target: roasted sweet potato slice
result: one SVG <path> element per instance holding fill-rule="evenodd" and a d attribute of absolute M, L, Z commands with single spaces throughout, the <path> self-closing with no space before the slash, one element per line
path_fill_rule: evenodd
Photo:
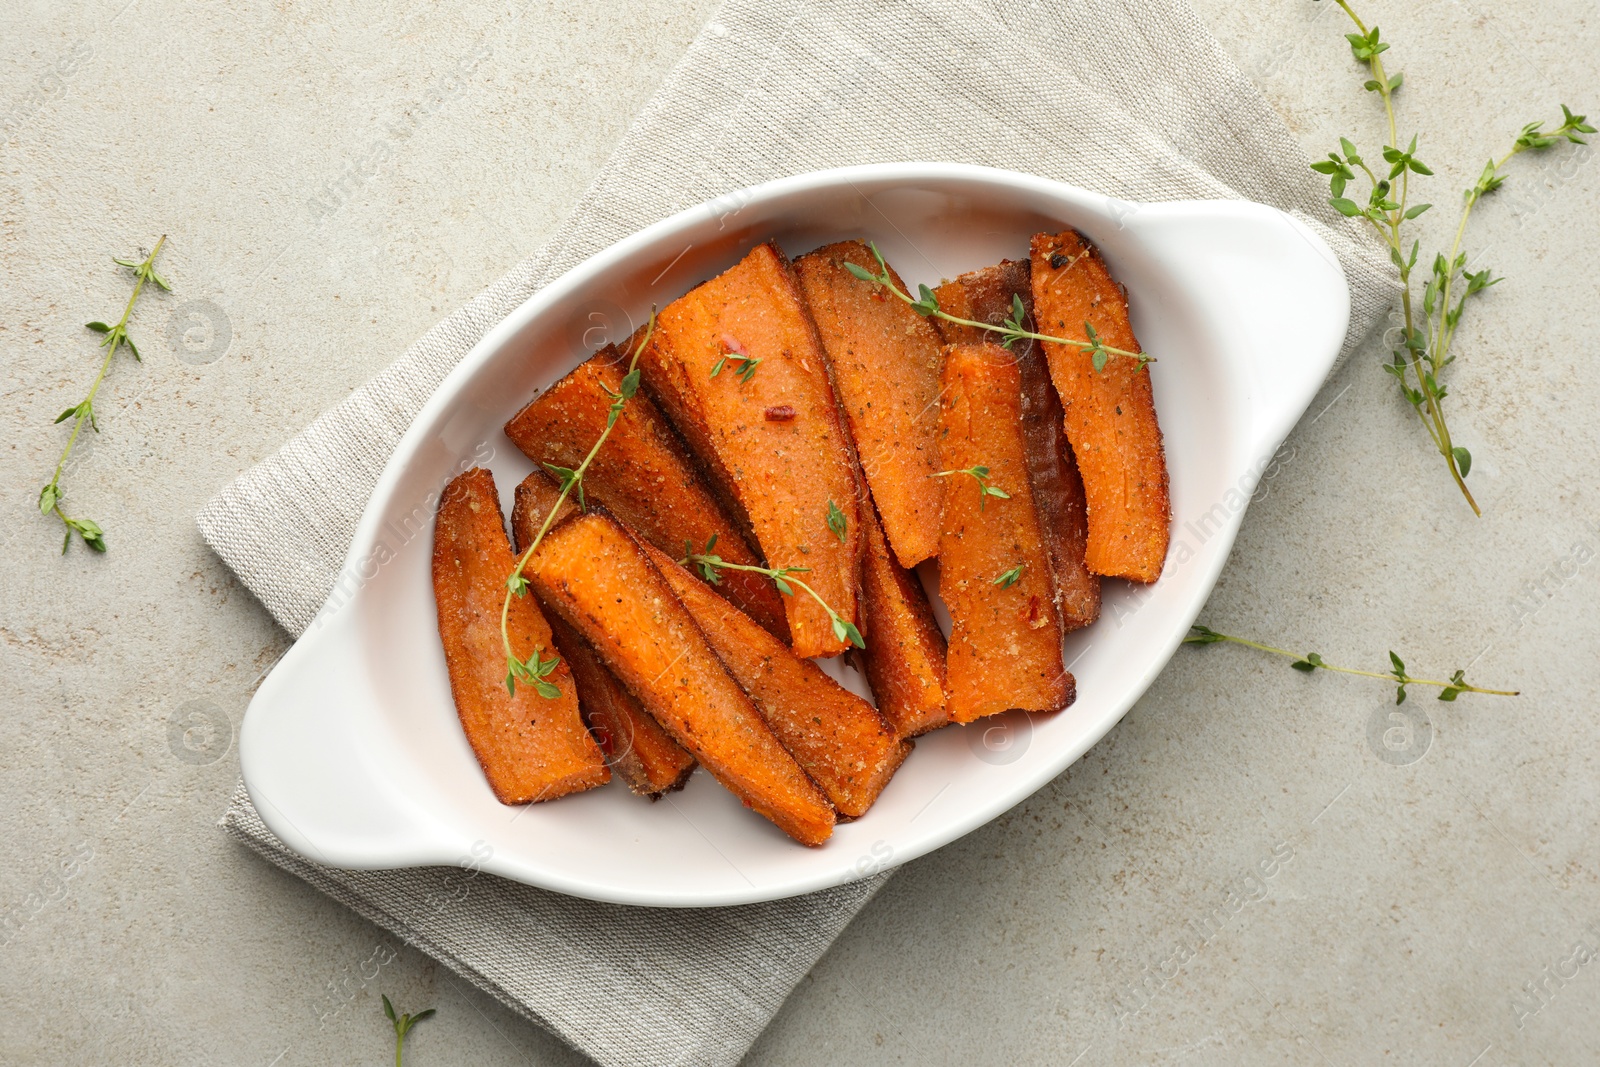
<path fill-rule="evenodd" d="M 1054 572 L 1063 624 L 1068 631 L 1088 625 L 1098 619 L 1101 603 L 1100 578 L 1086 568 L 1087 512 L 1081 478 L 1063 426 L 1063 411 L 1043 353 L 1033 340 L 1020 340 L 1012 345 L 1021 378 L 1023 430 L 1028 443 L 1029 472 Z M 1025 321 L 1032 322 L 1032 297 L 1030 262 L 1007 260 L 995 266 L 965 274 L 940 286 L 936 292 L 941 307 L 955 316 L 998 326 L 1013 315 L 1013 298 L 1022 299 Z M 997 334 L 940 320 L 940 328 L 948 343 L 982 343 L 995 341 Z"/>
<path fill-rule="evenodd" d="M 823 791 L 842 817 L 859 817 L 871 806 L 910 751 L 911 743 L 900 739 L 871 704 L 841 687 L 812 661 L 800 658 L 749 618 L 713 594 L 708 587 L 666 554 L 649 545 L 648 553 L 727 669 L 751 697 L 776 736 Z"/>
<path fill-rule="evenodd" d="M 626 406 L 603 447 L 589 467 L 584 480 L 585 497 L 603 503 L 618 518 L 668 553 L 680 552 L 686 540 L 700 548 L 715 535 L 718 553 L 732 563 L 760 563 L 737 527 L 706 486 L 688 454 L 686 446 L 647 396 L 637 394 Z M 627 360 L 615 347 L 607 346 L 528 404 L 505 428 L 506 435 L 535 463 L 576 469 L 605 429 L 610 406 L 626 372 Z M 717 591 L 779 637 L 789 638 L 781 597 L 767 578 L 746 572 L 727 572 Z"/>
<path fill-rule="evenodd" d="M 543 524 L 550 508 L 556 507 L 559 496 L 559 488 L 543 474 L 537 471 L 525 478 L 515 489 L 511 523 L 513 543 L 519 556 L 526 551 Z M 570 498 L 560 502 L 553 526 L 579 513 L 575 502 Z"/>
<path fill-rule="evenodd" d="M 603 784 L 611 778 L 603 756 L 580 718 L 576 686 L 565 662 L 547 679 L 561 692 L 555 700 L 541 697 L 530 686 L 518 686 L 514 695 L 508 692 L 500 623 L 502 604 L 514 562 L 493 477 L 487 470 L 473 468 L 454 479 L 443 493 L 436 521 L 432 568 L 440 632 L 454 700 L 465 734 L 497 798 L 508 805 L 547 800 Z M 551 630 L 532 597 L 512 600 L 508 621 L 514 648 L 521 655 L 552 648 Z"/>
<path fill-rule="evenodd" d="M 998 345 L 954 345 L 946 348 L 941 407 L 941 467 L 952 472 L 988 468 L 982 478 L 960 473 L 946 478 L 940 551 L 941 593 L 953 621 L 948 654 L 949 706 L 952 719 L 963 722 L 1010 709 L 1053 711 L 1069 705 L 1075 694 L 1074 680 L 1063 666 L 1061 646 L 1063 631 L 1055 603 L 1051 567 L 1028 474 L 1027 443 L 1021 428 L 1021 383 L 1015 359 Z M 1003 492 L 1004 497 L 982 492 L 985 485 Z"/>
<path fill-rule="evenodd" d="M 653 799 L 682 788 L 696 767 L 694 758 L 670 737 L 600 660 L 588 643 L 557 614 L 549 619 L 556 647 L 576 679 L 580 711 L 603 752 L 610 767 L 632 792 Z"/>
<path fill-rule="evenodd" d="M 869 247 L 858 240 L 830 244 L 798 258 L 793 265 L 832 367 L 833 377 L 865 479 L 877 506 L 884 533 L 900 564 L 908 569 L 937 553 L 941 490 L 930 477 L 937 469 L 937 427 L 941 337 L 931 322 L 876 285 L 853 276 L 844 265 L 849 262 L 876 273 L 878 264 Z M 889 268 L 896 284 L 905 292 L 904 282 Z"/>
<path fill-rule="evenodd" d="M 864 543 L 862 573 L 863 635 L 867 648 L 859 654 L 880 712 L 900 737 L 914 737 L 949 723 L 946 705 L 946 643 L 918 577 L 897 563 L 878 524 L 871 499 L 862 504 Z"/>
<path fill-rule="evenodd" d="M 762 243 L 731 269 L 675 300 L 662 311 L 641 362 L 645 386 L 743 513 L 769 566 L 810 568 L 804 578 L 845 621 L 857 625 L 857 577 L 860 547 L 856 469 L 819 338 L 788 261 L 774 245 Z M 793 650 L 804 658 L 842 653 L 849 643 L 834 632 L 829 616 L 811 597 L 784 597 Z"/>
<path fill-rule="evenodd" d="M 1162 571 L 1171 535 L 1167 471 L 1148 367 L 1139 370 L 1135 360 L 1113 356 L 1096 372 L 1090 353 L 1075 346 L 1044 343 L 1051 374 L 1065 410 L 1065 428 L 1082 476 L 1088 512 L 1087 567 L 1094 573 L 1148 583 L 1156 580 Z M 1055 234 L 1035 234 L 1031 246 L 1034 311 L 1039 333 L 1075 340 L 1089 340 L 1085 324 L 1091 324 L 1104 345 L 1141 352 L 1131 327 L 1125 293 L 1111 276 L 1097 250 L 1073 230 Z"/>
<path fill-rule="evenodd" d="M 635 793 L 653 799 L 684 786 L 696 763 L 656 722 L 599 659 L 590 645 L 557 614 L 548 619 L 558 651 L 576 679 L 580 711 L 615 774 Z M 512 516 L 513 542 L 519 555 L 527 549 L 559 495 L 556 487 L 536 471 L 517 486 Z M 578 512 L 573 504 L 562 502 L 557 521 L 562 521 Z"/>
<path fill-rule="evenodd" d="M 830 837 L 836 814 L 827 799 L 784 748 L 742 688 L 723 665 L 640 543 L 603 510 L 594 509 L 552 528 L 524 569 L 540 600 L 574 627 L 653 718 L 718 780 L 746 804 L 803 844 L 819 845 Z"/>

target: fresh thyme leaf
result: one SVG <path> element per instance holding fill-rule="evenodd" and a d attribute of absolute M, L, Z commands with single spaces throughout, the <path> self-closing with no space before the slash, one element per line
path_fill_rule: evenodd
<path fill-rule="evenodd" d="M 569 495 L 572 490 L 577 489 L 580 513 L 586 511 L 586 501 L 584 492 L 582 471 L 560 466 L 546 462 L 542 465 L 558 479 L 560 491 L 562 497 Z M 552 514 L 558 509 L 552 507 Z M 608 425 L 615 423 L 613 418 Z"/>
<path fill-rule="evenodd" d="M 436 1009 L 430 1008 L 414 1014 L 397 1014 L 386 994 L 381 996 L 385 1015 L 391 1023 L 395 1034 L 395 1067 L 403 1067 L 402 1059 L 404 1042 L 411 1029 L 418 1023 L 436 1015 Z"/>
<path fill-rule="evenodd" d="M 834 635 L 840 640 L 848 641 L 857 648 L 865 650 L 866 645 L 859 631 L 855 625 L 844 620 L 836 614 L 832 614 L 831 619 Z"/>
<path fill-rule="evenodd" d="M 757 367 L 764 361 L 760 358 L 752 358 L 741 354 L 729 352 L 722 355 L 713 366 L 710 372 L 711 379 L 717 377 L 727 364 L 731 363 L 735 364 L 733 371 L 742 384 L 748 383 L 753 376 Z"/>
<path fill-rule="evenodd" d="M 847 520 L 845 515 L 833 500 L 829 498 L 827 513 L 827 524 L 829 528 L 837 537 L 841 544 L 847 540 Z"/>
<path fill-rule="evenodd" d="M 1289 665 L 1295 669 L 1307 673 L 1313 672 L 1317 669 L 1326 667 L 1320 655 L 1315 652 L 1311 652 L 1301 659 L 1297 660 Z"/>
<path fill-rule="evenodd" d="M 846 269 L 854 276 L 862 281 L 875 282 L 879 279 L 869 271 L 855 263 L 846 261 L 845 265 Z"/>
<path fill-rule="evenodd" d="M 1450 684 L 1439 693 L 1437 700 L 1453 702 L 1464 691 L 1468 688 L 1464 678 L 1464 671 L 1459 669 L 1451 675 Z"/>
<path fill-rule="evenodd" d="M 999 577 L 995 579 L 993 584 L 997 585 L 1002 589 L 1007 589 L 1017 583 L 1025 564 L 1021 563 L 1003 572 Z"/>

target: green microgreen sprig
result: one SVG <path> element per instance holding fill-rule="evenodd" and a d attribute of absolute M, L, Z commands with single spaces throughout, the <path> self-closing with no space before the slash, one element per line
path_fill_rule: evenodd
<path fill-rule="evenodd" d="M 828 502 L 826 524 L 842 544 L 846 542 L 848 525 L 846 516 L 831 497 Z"/>
<path fill-rule="evenodd" d="M 1010 494 L 1004 490 L 989 484 L 990 468 L 985 465 L 976 465 L 965 469 L 941 471 L 928 476 L 936 479 L 958 475 L 968 475 L 976 481 L 980 488 L 980 512 L 986 508 L 986 499 L 991 496 L 1001 499 L 1009 499 Z"/>
<path fill-rule="evenodd" d="M 1519 695 L 1519 691 L 1509 691 L 1479 687 L 1465 682 L 1464 670 L 1456 670 L 1447 681 L 1411 677 L 1400 657 L 1392 651 L 1388 652 L 1392 669 L 1386 673 L 1348 668 L 1326 663 L 1317 652 L 1303 654 L 1221 633 L 1203 625 L 1195 624 L 1183 640 L 1184 644 L 1206 645 L 1224 642 L 1237 644 L 1264 652 L 1290 658 L 1292 668 L 1307 673 L 1323 670 L 1390 681 L 1396 684 L 1396 704 L 1403 703 L 1407 696 L 1407 686 L 1417 685 L 1441 688 L 1438 700 L 1453 701 L 1463 692 L 1509 696 Z"/>
<path fill-rule="evenodd" d="M 403 1067 L 402 1059 L 404 1042 L 410 1030 L 418 1023 L 431 1017 L 436 1014 L 436 1009 L 430 1008 L 415 1014 L 401 1014 L 397 1015 L 387 995 L 381 995 L 385 1014 L 392 1024 L 395 1034 L 395 1067 Z"/>
<path fill-rule="evenodd" d="M 528 548 L 524 551 L 506 582 L 507 591 L 503 602 L 500 626 L 508 670 L 506 681 L 508 692 L 514 696 L 518 682 L 533 686 L 538 695 L 547 699 L 558 699 L 561 690 L 547 679 L 560 663 L 560 657 L 553 655 L 548 660 L 542 657 L 543 648 L 536 647 L 526 659 L 519 658 L 513 648 L 509 628 L 509 613 L 512 597 L 527 596 L 530 586 L 522 571 L 552 525 L 562 505 L 573 491 L 579 492 L 580 509 L 585 507 L 582 488 L 584 476 L 618 420 L 626 403 L 637 394 L 641 379 L 638 362 L 652 335 L 657 318 L 653 307 L 647 327 L 631 357 L 628 370 L 615 392 L 602 385 L 612 400 L 608 410 L 606 426 L 577 469 L 544 464 L 560 480 L 559 494 Z"/>
<path fill-rule="evenodd" d="M 1456 359 L 1451 349 L 1467 300 L 1500 281 L 1487 269 L 1466 271 L 1467 255 L 1461 248 L 1467 222 L 1476 203 L 1506 181 L 1501 169 L 1522 152 L 1544 150 L 1562 141 L 1585 145 L 1583 135 L 1597 130 L 1563 104 L 1561 125 L 1548 131 L 1542 121 L 1525 124 L 1504 156 L 1490 159 L 1474 184 L 1464 191 L 1461 212 L 1449 253 L 1436 253 L 1422 295 L 1420 316 L 1413 300 L 1411 277 L 1420 256 L 1420 240 L 1413 240 L 1408 253 L 1403 227 L 1430 209 L 1430 203 L 1410 204 L 1409 183 L 1412 175 L 1430 176 L 1434 172 L 1416 157 L 1418 138 L 1415 134 L 1402 151 L 1393 97 L 1405 81 L 1400 73 L 1388 74 L 1382 56 L 1391 46 L 1381 39 L 1378 26 L 1368 27 L 1345 0 L 1335 0 L 1359 31 L 1345 35 L 1355 59 L 1370 71 L 1364 89 L 1378 94 L 1384 104 L 1389 140 L 1382 149 L 1384 167 L 1370 168 L 1349 138 L 1340 138 L 1340 150 L 1310 166 L 1330 180 L 1330 204 L 1345 217 L 1364 219 L 1386 244 L 1402 285 L 1403 335 L 1390 363 L 1383 365 L 1423 424 L 1457 486 L 1476 515 L 1482 512 L 1464 482 L 1473 464 L 1469 450 L 1453 442 L 1441 402 L 1449 393 L 1440 380 L 1445 368 Z M 1359 169 L 1369 186 L 1365 204 L 1344 195 Z"/>
<path fill-rule="evenodd" d="M 793 596 L 796 586 L 812 597 L 829 616 L 835 637 L 863 650 L 867 647 L 857 626 L 846 620 L 836 611 L 807 583 L 794 575 L 811 572 L 809 567 L 784 567 L 774 568 L 728 562 L 714 552 L 717 536 L 712 534 L 703 550 L 696 552 L 691 542 L 685 542 L 685 556 L 678 561 L 681 565 L 698 568 L 706 581 L 715 586 L 722 581 L 718 572 L 722 570 L 737 570 L 765 575 L 773 580 L 782 595 Z"/>
<path fill-rule="evenodd" d="M 924 318 L 933 317 L 955 324 L 1001 334 L 1001 346 L 1009 350 L 1018 340 L 1033 340 L 1071 346 L 1092 354 L 1095 371 L 1102 371 L 1111 355 L 1135 360 L 1135 374 L 1156 359 L 1152 356 L 1104 344 L 1087 321 L 1084 325 L 1089 340 L 1070 339 L 1037 333 L 1026 328 L 1027 312 L 1019 295 L 1014 294 L 1011 315 L 999 326 L 953 315 L 940 308 L 937 295 L 926 284 L 918 285 L 919 295 L 914 297 L 900 289 L 895 283 L 884 259 L 874 243 L 868 244 L 878 266 L 876 273 L 849 261 L 844 266 L 856 278 L 885 288 Z"/>
<path fill-rule="evenodd" d="M 710 371 L 710 377 L 714 379 L 721 373 L 725 366 L 731 362 L 736 365 L 732 368 L 734 375 L 739 378 L 741 385 L 749 382 L 754 375 L 758 366 L 764 361 L 760 358 L 753 358 L 736 352 L 726 352 L 715 362 Z"/>
<path fill-rule="evenodd" d="M 86 328 L 103 336 L 99 346 L 106 349 L 102 364 L 85 397 L 77 404 L 62 411 L 53 422 L 58 424 L 73 418 L 72 431 L 56 465 L 51 480 L 41 490 L 38 501 L 39 510 L 44 516 L 55 515 L 64 525 L 62 553 L 67 551 L 75 531 L 89 549 L 99 553 L 107 551 L 103 529 L 93 520 L 68 515 L 60 506 L 65 494 L 60 482 L 64 469 L 82 430 L 86 423 L 94 432 L 99 433 L 94 403 L 99 389 L 119 348 L 125 345 L 137 361 L 143 362 L 126 326 L 146 282 L 152 282 L 163 290 L 170 291 L 170 285 L 155 272 L 153 264 L 167 237 L 163 234 L 143 261 L 113 258 L 113 262 L 132 271 L 136 281 L 121 318 L 113 326 L 99 320 L 87 323 Z"/>
<path fill-rule="evenodd" d="M 1026 564 L 1020 563 L 1003 572 L 993 583 L 1003 589 L 1009 588 L 1017 583 Z"/>

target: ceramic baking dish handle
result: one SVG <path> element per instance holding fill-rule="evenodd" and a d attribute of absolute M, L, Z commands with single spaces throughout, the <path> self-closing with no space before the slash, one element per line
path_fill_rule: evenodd
<path fill-rule="evenodd" d="M 1349 290 L 1339 261 L 1324 241 L 1300 220 L 1275 209 L 1243 200 L 1181 205 L 1140 205 L 1124 220 L 1129 229 L 1159 231 L 1159 239 L 1148 242 L 1164 273 L 1186 291 L 1194 313 L 1210 320 L 1213 335 L 1228 338 L 1230 362 L 1239 369 L 1249 420 L 1246 463 L 1260 462 L 1273 453 L 1304 413 L 1334 365 L 1345 338 L 1350 316 Z"/>
<path fill-rule="evenodd" d="M 409 866 L 441 861 L 450 854 L 451 836 L 414 801 L 394 778 L 377 770 L 385 762 L 374 748 L 388 743 L 388 730 L 380 725 L 370 680 L 365 677 L 356 624 L 356 604 L 328 613 L 302 636 L 262 683 L 248 708 L 240 736 L 241 769 L 251 800 L 269 829 L 299 854 L 332 867 L 359 868 Z"/>

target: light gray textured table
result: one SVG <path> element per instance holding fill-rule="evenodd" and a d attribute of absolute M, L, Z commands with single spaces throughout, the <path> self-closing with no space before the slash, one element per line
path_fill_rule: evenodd
<path fill-rule="evenodd" d="M 238 773 L 232 731 L 284 638 L 201 544 L 191 517 L 213 491 L 376 371 L 434 322 L 535 248 L 573 202 L 714 5 L 599 2 L 566 5 L 290 4 L 106 0 L 69 11 L 41 2 L 0 11 L 0 322 L 6 446 L 0 453 L 0 664 L 8 755 L 0 765 L 0 1059 L 8 1063 L 293 1064 L 384 1062 L 390 1045 L 377 994 L 440 1013 L 412 1034 L 408 1063 L 557 1064 L 582 1059 L 383 933 L 223 839 L 213 826 Z M 1183 649 L 1132 714 L 1075 768 L 1003 819 L 901 872 L 802 985 L 750 1056 L 757 1063 L 1307 1063 L 1568 1064 L 1600 1060 L 1600 868 L 1600 730 L 1592 714 L 1600 547 L 1596 335 L 1600 173 L 1590 152 L 1519 161 L 1510 185 L 1482 208 L 1470 247 L 1510 279 L 1474 309 L 1462 331 L 1452 410 L 1487 517 L 1472 519 L 1382 373 L 1380 338 L 1332 378 L 1265 481 L 1204 620 L 1359 665 L 1381 664 L 1391 646 L 1430 675 L 1470 663 L 1473 679 L 1522 688 L 1519 699 L 1411 700 L 1424 721 L 1391 720 L 1390 689 L 1355 678 L 1301 675 L 1238 648 Z M 1587 0 L 1396 2 L 1372 7 L 1406 76 L 1404 123 L 1420 119 L 1435 201 L 1447 206 L 1510 130 L 1564 102 L 1600 113 L 1600 22 Z M 1199 10 L 1316 156 L 1345 131 L 1372 145 L 1380 135 L 1329 2 L 1198 0 Z M 62 441 L 50 422 L 92 376 L 95 352 L 80 324 L 118 313 L 128 287 L 108 263 L 165 233 L 172 294 L 147 297 L 132 323 L 146 361 L 117 367 L 101 397 L 102 433 L 82 446 L 66 480 L 75 503 L 106 526 L 111 556 L 56 555 L 60 533 L 31 509 Z"/>

